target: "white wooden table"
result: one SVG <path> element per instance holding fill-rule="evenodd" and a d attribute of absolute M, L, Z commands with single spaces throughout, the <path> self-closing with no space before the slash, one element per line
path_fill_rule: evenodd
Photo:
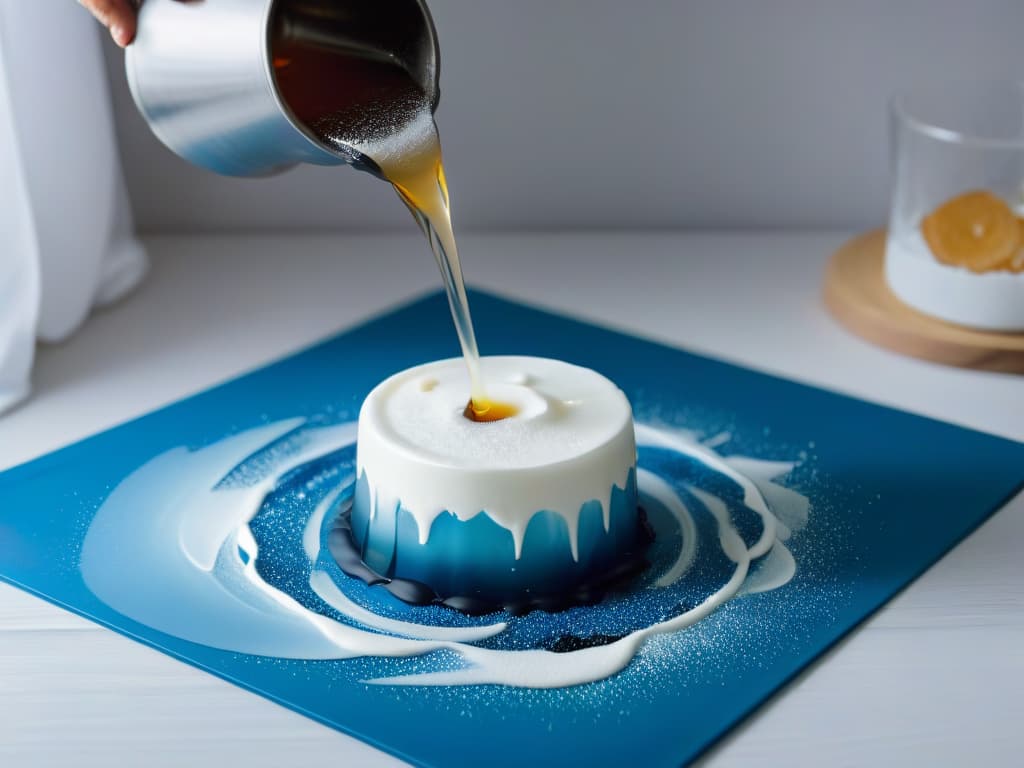
<path fill-rule="evenodd" d="M 1024 441 L 1024 378 L 943 368 L 880 351 L 846 334 L 826 316 L 818 296 L 825 259 L 844 240 L 844 234 L 565 234 L 464 236 L 461 243 L 469 281 L 492 291 L 788 377 Z M 14 465 L 269 361 L 441 284 L 423 242 L 413 235 L 354 237 L 175 237 L 150 240 L 155 269 L 141 290 L 122 304 L 99 314 L 71 342 L 40 350 L 33 401 L 0 421 L 0 469 Z M 711 766 L 930 765 L 1019 765 L 1024 740 L 1024 499 L 1020 496 L 916 583 L 739 728 L 705 758 Z M 392 758 L 237 688 L 8 587 L 0 586 L 0 765 L 284 766 L 331 759 L 342 765 L 396 765 Z"/>

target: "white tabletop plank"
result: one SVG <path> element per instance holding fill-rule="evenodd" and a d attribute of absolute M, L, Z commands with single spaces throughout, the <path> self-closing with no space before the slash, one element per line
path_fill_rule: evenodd
<path fill-rule="evenodd" d="M 950 369 L 896 356 L 850 337 L 826 316 L 818 296 L 825 259 L 843 240 L 842 234 L 563 234 L 466 236 L 461 240 L 469 281 L 492 291 L 778 374 L 1024 441 L 1024 378 Z M 74 340 L 40 350 L 33 401 L 0 420 L 0 467 L 12 466 L 267 362 L 439 285 L 434 266 L 419 239 L 413 236 L 169 238 L 150 240 L 155 269 L 141 292 L 94 317 Z M 1019 764 L 1024 709 L 1024 599 L 1018 586 L 1024 582 L 1024 497 L 1020 497 L 710 753 L 711 766 L 796 765 Z M 394 759 L 306 719 L 8 587 L 0 587 L 0 765 L 224 765 L 277 766 L 331 758 L 348 765 L 395 765 Z"/>

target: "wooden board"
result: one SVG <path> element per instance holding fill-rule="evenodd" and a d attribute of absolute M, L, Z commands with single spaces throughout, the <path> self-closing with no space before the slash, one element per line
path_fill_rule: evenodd
<path fill-rule="evenodd" d="M 986 331 L 959 326 L 929 317 L 907 306 L 890 291 L 884 277 L 885 231 L 877 230 L 859 236 L 847 242 L 834 254 L 827 268 L 824 290 L 825 303 L 833 315 L 849 330 L 871 342 L 900 353 L 948 365 L 991 371 L 1024 373 L 1024 334 Z"/>

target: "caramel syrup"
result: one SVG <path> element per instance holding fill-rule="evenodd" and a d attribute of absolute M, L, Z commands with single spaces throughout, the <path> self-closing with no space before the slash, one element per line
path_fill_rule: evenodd
<path fill-rule="evenodd" d="M 325 144 L 346 155 L 354 148 L 376 162 L 382 176 L 391 183 L 425 234 L 441 272 L 458 337 L 470 376 L 470 403 L 464 415 L 475 421 L 498 421 L 516 414 L 516 408 L 489 400 L 480 373 L 480 358 L 451 220 L 450 201 L 443 163 L 440 140 L 428 97 L 398 62 L 374 52 L 330 49 L 301 39 L 276 39 L 274 44 L 273 58 L 278 87 L 290 110 Z M 335 91 L 335 84 L 341 84 L 340 92 Z"/>
<path fill-rule="evenodd" d="M 480 401 L 471 399 L 464 410 L 463 414 L 466 418 L 476 422 L 495 422 L 510 418 L 518 414 L 518 410 L 515 406 L 503 403 L 486 400 Z"/>

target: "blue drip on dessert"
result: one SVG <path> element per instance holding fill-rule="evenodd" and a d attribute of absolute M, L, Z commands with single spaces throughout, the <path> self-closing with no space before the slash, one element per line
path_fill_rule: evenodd
<path fill-rule="evenodd" d="M 628 517 L 626 534 L 618 539 L 626 544 L 610 550 L 599 503 L 593 502 L 606 551 L 583 565 L 573 562 L 567 548 L 562 556 L 547 564 L 546 579 L 539 588 L 529 586 L 528 578 L 537 571 L 512 569 L 506 575 L 510 577 L 504 585 L 496 581 L 493 570 L 478 582 L 466 577 L 459 564 L 438 555 L 437 548 L 422 553 L 431 558 L 430 573 L 441 578 L 430 582 L 395 574 L 393 555 L 381 561 L 379 551 L 373 554 L 386 566 L 382 568 L 365 557 L 353 529 L 358 505 L 349 502 L 341 506 L 329 530 L 327 543 L 331 556 L 345 574 L 373 586 L 380 586 L 402 601 L 412 605 L 439 605 L 471 615 L 483 615 L 504 610 L 518 616 L 537 610 L 556 612 L 576 606 L 597 604 L 609 593 L 626 587 L 648 568 L 647 550 L 654 540 L 654 532 L 642 507 Z M 532 529 L 543 532 L 554 515 L 540 511 L 527 528 L 527 543 Z M 632 473 L 627 491 L 617 490 L 620 510 L 623 499 L 635 498 L 635 481 Z M 508 533 L 483 514 L 473 519 L 500 531 L 507 539 Z M 593 507 L 585 508 L 581 516 L 581 542 L 585 541 L 583 521 L 592 517 Z M 464 526 L 451 515 L 444 515 L 454 523 Z M 543 584 L 558 585 L 555 589 L 544 589 Z M 447 589 L 437 587 L 439 583 L 449 585 Z M 626 516 L 613 514 L 612 519 Z M 618 508 L 613 501 L 613 512 Z"/>

